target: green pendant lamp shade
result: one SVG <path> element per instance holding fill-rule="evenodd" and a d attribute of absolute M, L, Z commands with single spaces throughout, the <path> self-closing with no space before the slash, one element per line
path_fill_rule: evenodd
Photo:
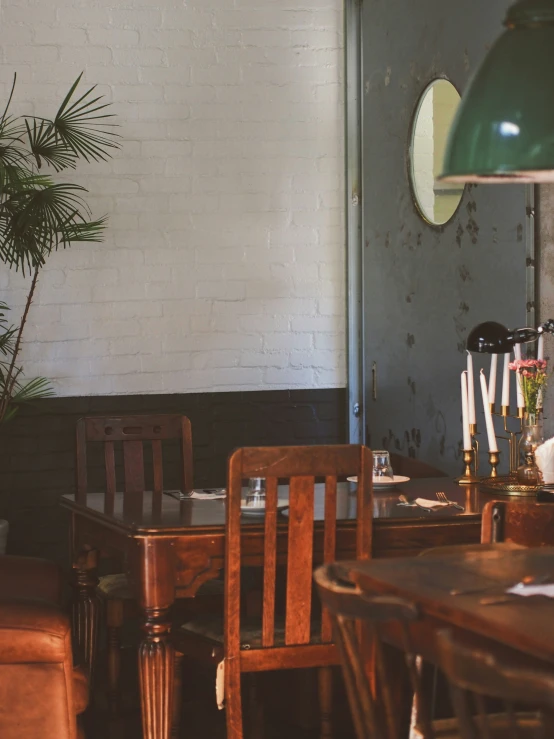
<path fill-rule="evenodd" d="M 449 133 L 442 173 L 439 179 L 448 182 L 554 182 L 554 0 L 520 0 L 508 10 L 505 22 L 507 29 L 495 43 L 472 79 L 462 99 Z"/>

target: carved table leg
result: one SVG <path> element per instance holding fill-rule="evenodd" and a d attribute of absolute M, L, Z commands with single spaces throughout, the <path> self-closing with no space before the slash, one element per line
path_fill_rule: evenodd
<path fill-rule="evenodd" d="M 139 669 L 142 715 L 143 735 L 144 739 L 169 739 L 171 730 L 175 655 L 173 646 L 169 640 L 170 622 L 167 608 L 147 609 L 145 621 L 143 625 L 145 636 L 139 647 Z"/>
<path fill-rule="evenodd" d="M 82 664 L 86 667 L 89 675 L 89 682 L 92 683 L 97 636 L 99 605 L 96 593 L 96 587 L 98 583 L 98 578 L 96 572 L 98 560 L 98 552 L 94 550 L 84 550 L 78 554 L 74 567 L 75 572 L 73 608 L 73 629 L 76 651 Z"/>

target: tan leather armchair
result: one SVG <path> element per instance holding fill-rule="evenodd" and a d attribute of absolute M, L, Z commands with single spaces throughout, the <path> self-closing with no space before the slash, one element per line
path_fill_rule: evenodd
<path fill-rule="evenodd" d="M 6 739 L 75 739 L 80 736 L 77 726 L 77 716 L 85 710 L 88 702 L 88 686 L 85 672 L 73 666 L 70 621 L 60 608 L 61 579 L 58 567 L 44 560 L 0 555 L 0 738 Z"/>

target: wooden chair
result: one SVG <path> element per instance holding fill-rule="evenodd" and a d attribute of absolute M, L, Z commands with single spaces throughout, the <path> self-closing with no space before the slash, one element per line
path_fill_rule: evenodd
<path fill-rule="evenodd" d="M 390 454 L 391 464 L 396 475 L 402 475 L 407 476 L 413 479 L 428 478 L 449 477 L 446 473 L 418 459 L 401 455 L 391 452 Z"/>
<path fill-rule="evenodd" d="M 449 557 L 449 555 L 463 553 L 470 557 L 474 551 L 481 551 L 485 548 L 494 550 L 499 558 L 507 550 L 518 548 L 554 545 L 554 503 L 540 503 L 518 499 L 506 499 L 499 501 L 490 501 L 484 506 L 482 514 L 482 525 L 481 544 L 446 546 L 423 551 L 420 556 Z M 423 664 L 421 670 L 428 674 L 430 670 L 434 676 L 430 681 L 436 686 L 442 683 L 435 666 Z M 431 700 L 435 703 L 434 695 Z"/>
<path fill-rule="evenodd" d="M 437 634 L 440 667 L 449 679 L 452 700 L 458 720 L 461 739 L 546 739 L 554 736 L 554 677 L 549 673 L 520 668 L 516 665 L 498 662 L 493 653 L 469 648 L 456 642 L 447 630 Z M 500 713 L 487 711 L 486 698 L 501 700 L 504 710 Z M 529 707 L 530 712 L 516 712 L 515 705 Z"/>
<path fill-rule="evenodd" d="M 182 492 L 193 488 L 193 465 L 191 425 L 187 416 L 176 415 L 139 415 L 116 417 L 83 417 L 77 422 L 76 443 L 77 502 L 86 505 L 87 501 L 89 472 L 87 464 L 88 446 L 91 442 L 103 444 L 105 481 L 104 513 L 113 514 L 117 484 L 116 447 L 121 446 L 122 452 L 123 514 L 142 514 L 146 487 L 144 443 L 148 442 L 151 447 L 152 463 L 151 486 L 151 503 L 153 515 L 161 512 L 164 485 L 162 441 L 180 440 L 179 481 Z"/>
<path fill-rule="evenodd" d="M 372 457 L 370 449 L 355 445 L 331 446 L 246 448 L 236 450 L 229 459 L 225 565 L 225 609 L 223 621 L 188 623 L 175 632 L 176 648 L 187 655 L 217 663 L 223 660 L 227 739 L 243 739 L 241 674 L 286 669 L 320 667 L 319 676 L 322 736 L 330 738 L 331 666 L 339 664 L 338 655 L 332 640 L 330 617 L 324 612 L 319 621 L 314 618 L 312 592 L 313 551 L 322 551 L 322 561 L 329 562 L 335 558 L 336 536 L 337 477 L 358 475 L 356 537 L 356 556 L 363 559 L 370 557 L 372 532 Z M 252 477 L 266 478 L 266 506 L 263 524 L 265 532 L 263 556 L 248 557 L 248 533 L 241 526 L 241 498 L 243 481 Z M 263 565 L 263 598 L 261 618 L 246 624 L 241 613 L 241 565 Z M 325 505 L 323 526 L 314 524 L 314 491 L 316 478 L 325 478 Z M 276 612 L 277 566 L 285 563 L 286 569 L 285 617 L 283 621 Z M 289 480 L 289 498 L 288 519 L 277 514 L 278 480 Z"/>
<path fill-rule="evenodd" d="M 498 542 L 507 542 L 528 547 L 554 546 L 554 503 L 538 503 L 534 501 L 513 500 L 508 499 L 499 501 L 490 501 L 484 507 L 482 517 L 482 534 L 481 539 L 483 543 Z"/>
<path fill-rule="evenodd" d="M 504 548 L 511 549 L 525 547 L 554 546 L 554 503 L 539 503 L 532 501 L 506 499 L 497 501 L 490 501 L 485 504 L 482 513 L 481 544 L 444 546 L 422 551 L 419 556 L 444 556 L 466 552 L 469 556 L 472 551 L 482 551 L 484 547 L 491 549 L 498 549 L 501 556 L 498 544 L 503 544 Z"/>
<path fill-rule="evenodd" d="M 314 575 L 322 602 L 332 617 L 336 642 L 340 651 L 342 668 L 351 710 L 358 739 L 398 739 L 401 735 L 401 716 L 410 708 L 399 704 L 392 687 L 392 676 L 383 657 L 383 646 L 379 638 L 379 626 L 384 623 L 397 622 L 404 646 L 404 656 L 408 670 L 418 716 L 417 730 L 424 739 L 458 739 L 457 723 L 453 720 L 430 721 L 421 679 L 410 637 L 409 624 L 419 619 L 419 613 L 415 604 L 397 597 L 364 594 L 357 586 L 345 579 L 339 564 L 331 564 L 318 568 Z M 373 657 L 372 672 L 376 677 L 375 690 L 371 689 L 364 660 L 368 653 L 367 644 L 363 645 L 364 629 L 370 626 L 373 638 Z"/>
<path fill-rule="evenodd" d="M 186 416 L 175 414 L 167 415 L 138 415 L 115 417 L 85 417 L 77 422 L 76 441 L 77 501 L 85 505 L 89 491 L 89 479 L 96 473 L 96 489 L 99 481 L 104 494 L 104 511 L 110 515 L 114 512 L 116 491 L 123 490 L 123 514 L 140 516 L 149 505 L 153 517 L 161 514 L 164 485 L 164 442 L 172 444 L 175 455 L 172 486 L 184 492 L 193 488 L 193 457 L 191 423 Z M 115 715 L 118 711 L 121 662 L 120 631 L 127 613 L 132 614 L 136 609 L 126 573 L 101 577 L 97 591 L 105 606 L 108 642 L 107 646 L 108 668 L 108 699 L 111 712 Z M 201 606 L 209 609 L 217 605 L 222 606 L 222 584 L 212 580 L 206 600 L 200 596 Z M 102 475 L 98 469 L 91 469 L 91 456 L 103 467 Z M 91 449 L 92 445 L 102 445 L 102 450 Z M 93 451 L 101 451 L 102 455 L 95 455 Z"/>

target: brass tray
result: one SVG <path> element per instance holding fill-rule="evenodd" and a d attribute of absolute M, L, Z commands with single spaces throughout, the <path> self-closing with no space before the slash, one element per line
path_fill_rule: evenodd
<path fill-rule="evenodd" d="M 518 482 L 515 476 L 509 475 L 485 478 L 479 482 L 482 489 L 488 492 L 493 492 L 500 495 L 523 496 L 535 496 L 540 489 L 545 486 L 541 485 L 523 485 Z"/>

